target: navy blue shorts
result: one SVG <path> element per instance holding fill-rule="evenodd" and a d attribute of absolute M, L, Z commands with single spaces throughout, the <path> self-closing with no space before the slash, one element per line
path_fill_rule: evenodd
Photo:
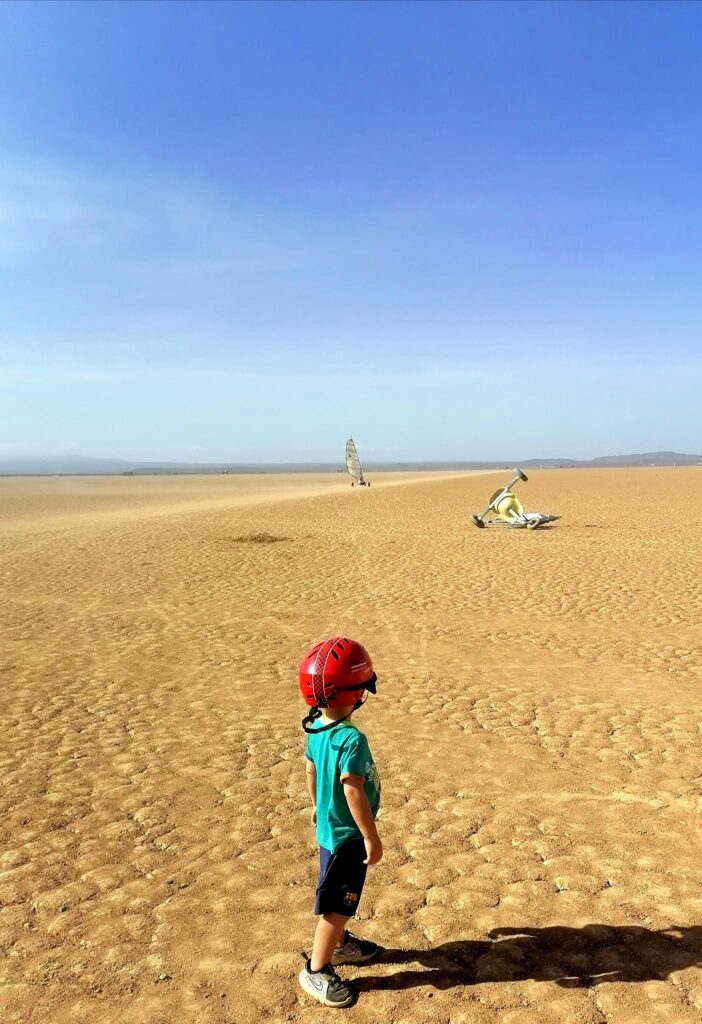
<path fill-rule="evenodd" d="M 334 854 L 320 846 L 320 869 L 318 886 L 316 891 L 315 914 L 335 913 L 349 917 L 355 914 L 359 903 L 367 872 L 367 865 L 363 863 L 366 857 L 365 845 L 361 836 L 347 840 Z"/>

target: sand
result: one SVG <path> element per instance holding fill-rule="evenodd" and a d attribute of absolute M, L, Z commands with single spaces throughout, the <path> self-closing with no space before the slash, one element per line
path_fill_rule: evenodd
<path fill-rule="evenodd" d="M 0 768 L 0 1017 L 3 1022 L 197 1024 L 330 1020 L 340 1013 L 314 1005 L 297 986 L 301 950 L 310 946 L 316 863 L 305 785 L 297 664 L 307 645 L 332 633 L 350 634 L 369 647 L 379 675 L 379 691 L 358 714 L 382 774 L 384 860 L 370 872 L 356 930 L 387 947 L 377 963 L 342 971 L 358 985 L 359 1001 L 343 1018 L 358 1024 L 666 1024 L 702 1020 L 701 785 L 702 471 L 667 469 L 535 472 L 519 492 L 527 508 L 562 513 L 562 521 L 538 532 L 476 530 L 467 520 L 504 476 L 379 477 L 370 490 L 350 489 L 342 477 L 103 478 L 0 480 Z"/>

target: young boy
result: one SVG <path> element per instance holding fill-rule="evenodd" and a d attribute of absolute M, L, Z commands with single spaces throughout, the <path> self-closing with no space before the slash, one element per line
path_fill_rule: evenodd
<path fill-rule="evenodd" d="M 313 805 L 312 818 L 320 848 L 320 870 L 314 912 L 319 916 L 312 952 L 299 976 L 301 987 L 321 1003 L 331 1007 L 348 1007 L 355 997 L 333 968 L 341 964 L 365 963 L 379 951 L 375 943 L 354 937 L 345 927 L 358 906 L 368 866 L 376 864 L 384 853 L 375 823 L 380 801 L 380 781 L 365 735 L 348 719 L 364 703 L 366 691 L 376 693 L 376 679 L 368 652 L 359 644 L 346 638 L 335 637 L 313 647 L 303 659 L 300 668 L 300 689 L 307 704 L 313 709 L 302 723 L 307 735 L 307 783 Z"/>

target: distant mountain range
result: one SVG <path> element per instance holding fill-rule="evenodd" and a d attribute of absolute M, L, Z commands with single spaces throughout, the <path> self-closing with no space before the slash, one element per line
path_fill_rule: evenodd
<path fill-rule="evenodd" d="M 344 469 L 342 463 L 218 463 L 140 462 L 116 459 L 105 459 L 75 456 L 55 456 L 57 457 L 0 459 L 0 476 L 45 475 L 141 475 L 312 472 L 333 472 Z M 364 469 L 380 471 L 456 470 L 523 467 L 530 468 L 589 468 L 612 467 L 679 466 L 702 465 L 702 455 L 678 453 L 667 451 L 635 454 L 602 456 L 589 460 L 531 458 L 526 460 L 509 459 L 485 461 L 364 462 Z"/>
<path fill-rule="evenodd" d="M 532 459 L 526 461 L 522 465 L 551 467 L 558 466 L 589 467 L 589 468 L 608 467 L 671 466 L 702 465 L 702 455 L 678 453 L 667 451 L 634 454 L 601 456 L 591 460 L 551 459 L 546 460 Z"/>

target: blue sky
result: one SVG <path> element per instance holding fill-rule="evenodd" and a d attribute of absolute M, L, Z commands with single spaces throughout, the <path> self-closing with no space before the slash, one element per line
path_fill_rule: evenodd
<path fill-rule="evenodd" d="M 702 450 L 702 370 L 702 5 L 578 3 L 65 4 L 0 5 L 0 456 L 70 453 L 143 459 L 313 460 L 339 458 L 350 432 L 366 459 L 586 456 L 657 449 Z"/>

